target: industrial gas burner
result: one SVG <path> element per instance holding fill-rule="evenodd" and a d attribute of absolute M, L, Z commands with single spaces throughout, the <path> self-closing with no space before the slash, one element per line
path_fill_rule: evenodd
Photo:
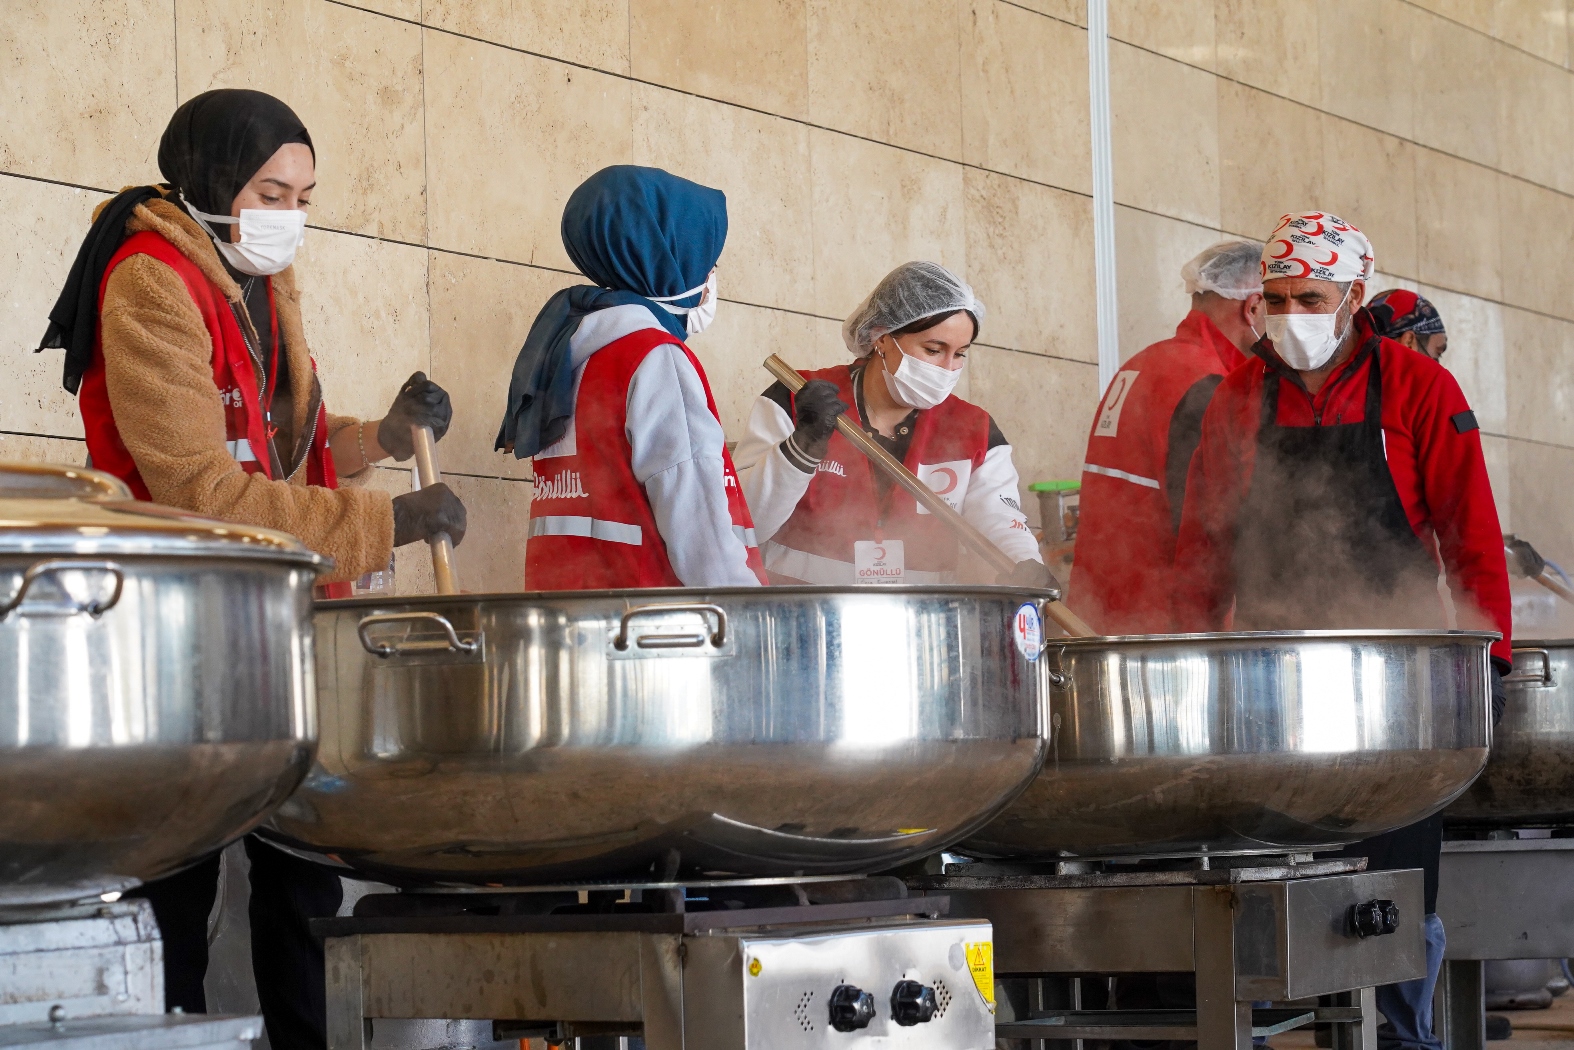
<path fill-rule="evenodd" d="M 898 879 L 841 877 L 670 883 L 571 884 L 524 888 L 457 888 L 363 896 L 351 917 L 315 920 L 312 929 L 326 938 L 329 1050 L 381 1050 L 398 1044 L 411 1019 L 490 1022 L 493 1040 L 542 1038 L 552 1043 L 607 1036 L 642 1036 L 646 1050 L 794 1050 L 944 1047 L 948 1050 L 983 1050 L 996 1045 L 991 927 L 985 919 L 950 919 L 945 896 L 910 897 Z"/>
<path fill-rule="evenodd" d="M 1420 871 L 1366 872 L 1364 859 L 1317 860 L 1300 855 L 1286 857 L 1234 857 L 1184 861 L 1082 861 L 1042 864 L 975 862 L 945 865 L 945 873 L 908 879 L 911 890 L 948 896 L 953 917 L 991 922 L 995 933 L 995 966 L 1002 990 L 995 1035 L 1033 1047 L 1084 1040 L 1194 1040 L 1205 1050 L 1251 1047 L 1253 1038 L 1312 1024 L 1330 1025 L 1335 1047 L 1372 1049 L 1376 1046 L 1375 986 L 1424 976 L 1423 883 Z M 1194 1009 L 1122 1009 L 1120 980 L 1134 974 L 1195 974 Z"/>
<path fill-rule="evenodd" d="M 0 907 L 0 1050 L 245 1050 L 263 1033 L 260 1017 L 165 1013 L 162 945 L 148 901 L 130 899 L 108 902 L 50 904 L 33 907 Z"/>

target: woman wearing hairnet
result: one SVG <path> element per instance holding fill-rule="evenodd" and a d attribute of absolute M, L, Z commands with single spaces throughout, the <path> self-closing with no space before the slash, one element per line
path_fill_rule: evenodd
<path fill-rule="evenodd" d="M 959 546 L 956 535 L 880 472 L 835 429 L 835 420 L 844 412 L 1018 563 L 1006 582 L 1035 586 L 1054 585 L 1020 507 L 1017 475 L 1008 443 L 986 411 L 952 394 L 984 317 L 984 308 L 966 283 L 938 263 L 910 262 L 892 270 L 844 323 L 842 336 L 857 361 L 804 374 L 809 383 L 794 397 L 778 382 L 758 398 L 736 456 L 768 574 L 773 583 L 943 583 L 957 579 Z"/>

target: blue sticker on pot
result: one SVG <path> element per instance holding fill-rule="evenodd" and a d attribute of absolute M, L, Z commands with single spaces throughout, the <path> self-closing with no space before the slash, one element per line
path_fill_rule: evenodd
<path fill-rule="evenodd" d="M 1017 648 L 1028 661 L 1036 661 L 1043 647 L 1044 639 L 1043 625 L 1037 607 L 1032 603 L 1024 603 L 1018 608 L 1013 621 L 1013 635 Z"/>

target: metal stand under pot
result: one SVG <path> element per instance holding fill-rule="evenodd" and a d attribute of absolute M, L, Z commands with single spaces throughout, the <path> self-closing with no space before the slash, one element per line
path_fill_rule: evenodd
<path fill-rule="evenodd" d="M 1449 840 L 1444 843 L 1439 882 L 1438 914 L 1444 917 L 1447 933 L 1445 960 L 1436 998 L 1437 1034 L 1449 1050 L 1484 1050 L 1486 1045 L 1485 1012 L 1485 961 L 1515 959 L 1554 959 L 1574 956 L 1574 923 L 1558 920 L 1574 911 L 1574 838 L 1490 838 Z"/>
<path fill-rule="evenodd" d="M 1192 861 L 1188 866 L 1085 861 L 1043 865 L 990 863 L 950 864 L 945 874 L 908 880 L 914 890 L 947 894 L 954 916 L 987 919 L 996 929 L 995 964 L 1005 991 L 996 1028 L 998 1038 L 1042 1043 L 1090 1039 L 1196 1040 L 1203 1047 L 1251 1047 L 1253 1036 L 1267 1036 L 1315 1023 L 1332 1025 L 1335 1047 L 1376 1047 L 1375 986 L 1425 975 L 1420 871 L 1364 872 L 1364 860 L 1258 857 Z M 1086 981 L 1136 973 L 1195 973 L 1196 1007 L 1184 1010 L 1082 1009 L 1081 992 Z M 1070 1001 L 1055 1006 L 1046 979 L 1072 977 Z M 1026 985 L 1024 995 L 1012 995 L 1013 983 Z"/>
<path fill-rule="evenodd" d="M 1574 838 L 1564 837 L 1574 829 L 1574 639 L 1527 640 L 1514 648 L 1514 671 L 1504 679 L 1508 706 L 1495 730 L 1489 764 L 1467 793 L 1444 812 L 1451 838 L 1444 843 L 1439 879 L 1438 913 L 1445 923 L 1447 938 L 1444 967 L 1437 994 L 1437 1033 L 1449 1050 L 1481 1050 L 1485 1045 L 1485 961 L 1574 957 L 1574 923 L 1563 918 L 1574 913 Z M 1546 829 L 1538 839 L 1516 829 Z"/>
<path fill-rule="evenodd" d="M 991 928 L 987 921 L 948 919 L 945 897 L 908 898 L 899 880 L 805 878 L 635 884 L 580 883 L 512 890 L 472 888 L 367 895 L 358 902 L 353 917 L 314 920 L 314 930 L 326 938 L 329 1050 L 385 1050 L 431 1044 L 429 1030 L 488 1029 L 493 1041 L 544 1038 L 551 1044 L 639 1036 L 648 1050 L 752 1050 L 764 1047 L 935 1047 L 978 1050 L 995 1046 Z"/>
<path fill-rule="evenodd" d="M 0 911 L 0 1048 L 12 1050 L 245 1050 L 262 1032 L 261 1018 L 165 1013 L 162 947 L 150 906 L 144 899 Z"/>

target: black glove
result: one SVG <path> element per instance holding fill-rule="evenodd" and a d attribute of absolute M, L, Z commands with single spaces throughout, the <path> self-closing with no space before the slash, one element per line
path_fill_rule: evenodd
<path fill-rule="evenodd" d="M 392 501 L 394 522 L 394 547 L 429 539 L 439 533 L 447 533 L 455 547 L 459 546 L 466 532 L 467 516 L 465 506 L 446 484 L 440 482 L 430 487 L 394 497 Z"/>
<path fill-rule="evenodd" d="M 848 405 L 840 399 L 836 385 L 826 380 L 811 380 L 794 395 L 793 403 L 796 420 L 796 429 L 789 439 L 798 456 L 789 458 L 805 460 L 814 466 L 825 456 L 830 436 L 835 429 L 836 421 L 847 409 Z"/>
<path fill-rule="evenodd" d="M 452 410 L 449 395 L 445 390 L 427 378 L 424 372 L 416 371 L 404 384 L 385 417 L 380 422 L 377 433 L 378 444 L 400 462 L 408 460 L 414 453 L 411 426 L 426 426 L 432 429 L 434 440 L 440 440 L 446 433 L 451 422 Z"/>
<path fill-rule="evenodd" d="M 1024 587 L 1037 590 L 1052 591 L 1058 599 L 1061 588 L 1060 582 L 1042 562 L 1030 559 L 1017 562 L 1014 568 L 1008 573 L 1001 574 L 996 582 L 1002 585 Z"/>
<path fill-rule="evenodd" d="M 1540 576 L 1546 567 L 1546 563 L 1542 556 L 1526 541 L 1518 538 L 1512 534 L 1504 535 L 1504 542 L 1508 557 L 1508 569 L 1515 574 L 1532 579 Z"/>

